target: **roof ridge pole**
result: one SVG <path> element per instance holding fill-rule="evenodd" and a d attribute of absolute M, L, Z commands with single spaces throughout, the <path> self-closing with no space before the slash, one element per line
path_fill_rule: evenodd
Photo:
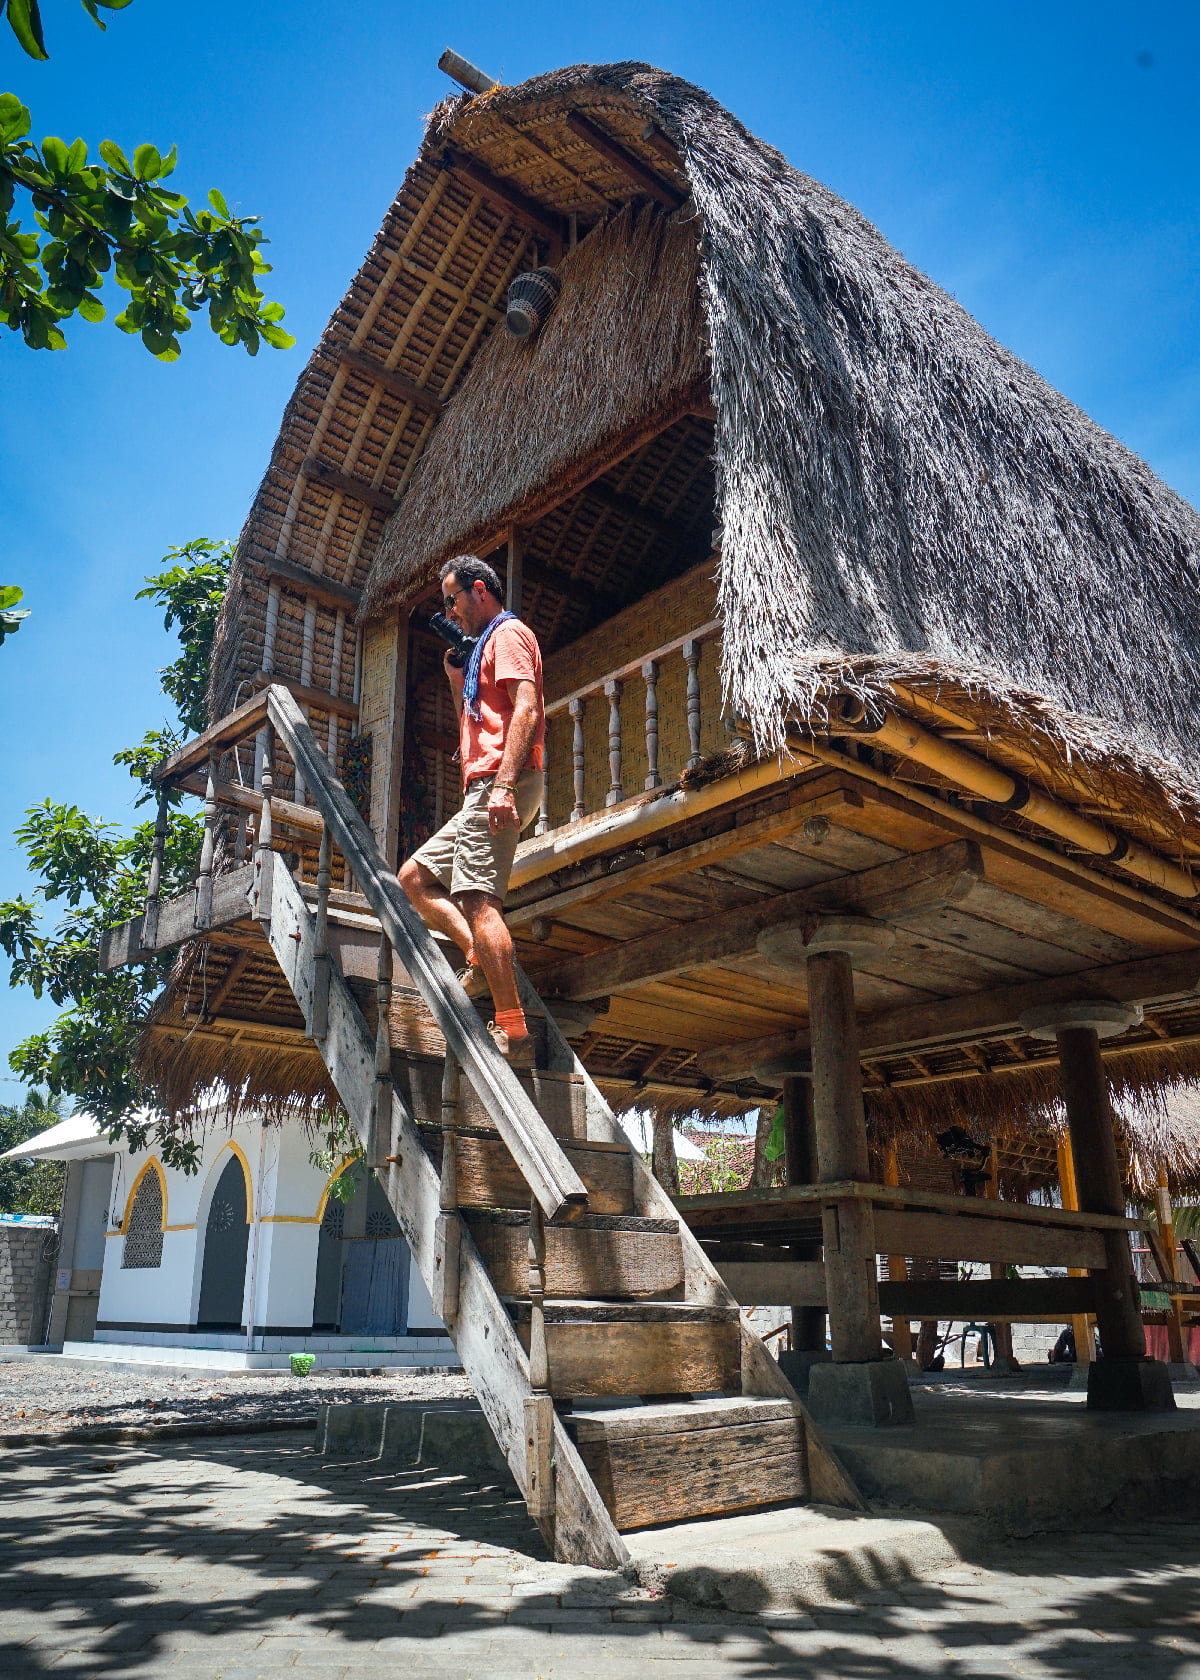
<path fill-rule="evenodd" d="M 438 61 L 439 68 L 468 91 L 477 94 L 486 94 L 500 85 L 495 79 L 490 77 L 475 65 L 451 49 L 446 47 Z"/>

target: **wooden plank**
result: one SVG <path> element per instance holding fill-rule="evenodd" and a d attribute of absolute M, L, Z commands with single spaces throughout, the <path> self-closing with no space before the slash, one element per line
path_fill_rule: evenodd
<path fill-rule="evenodd" d="M 459 1253 L 459 1315 L 452 1330 L 454 1344 L 494 1435 L 522 1491 L 527 1485 L 524 1403 L 530 1391 L 527 1362 L 517 1336 L 469 1236 L 463 1236 Z M 605 1569 L 622 1569 L 629 1556 L 573 1443 L 557 1417 L 554 1421 L 555 1519 L 551 1540 L 558 1558 Z M 393 1094 L 391 1121 L 392 1140 L 384 1187 L 428 1290 L 435 1288 L 435 1240 L 439 1207 L 439 1175 L 422 1147 L 414 1121 L 397 1093 Z M 364 1141 L 369 1131 L 375 1088 L 374 1042 L 343 978 L 330 974 L 327 1033 L 321 1049 L 336 1088 Z M 283 875 L 272 895 L 271 943 L 306 1017 L 310 1005 L 315 952 L 315 924 L 293 880 Z"/>
<path fill-rule="evenodd" d="M 711 1428 L 580 1442 L 579 1452 L 618 1528 L 624 1531 L 660 1522 L 680 1521 L 807 1499 L 808 1481 L 805 1466 L 806 1433 L 803 1418 L 793 1416 Z"/>
<path fill-rule="evenodd" d="M 1106 1264 L 1104 1239 L 1098 1231 L 1053 1229 L 1042 1225 L 1022 1226 L 1011 1220 L 990 1221 L 982 1218 L 924 1212 L 896 1211 L 879 1208 L 876 1213 L 876 1237 L 879 1252 L 899 1254 L 907 1257 L 1052 1266 L 1073 1266 L 1102 1269 Z"/>
<path fill-rule="evenodd" d="M 297 680 L 277 672 L 267 672 L 259 670 L 253 680 L 258 689 L 265 689 L 274 684 L 285 687 L 299 703 L 327 713 L 331 712 L 357 721 L 359 714 L 359 703 L 345 697 L 336 696 L 325 690 L 302 684 Z"/>
<path fill-rule="evenodd" d="M 141 945 L 142 916 L 102 934 L 99 946 L 99 966 L 106 972 L 127 964 L 144 961 L 152 955 L 192 939 L 199 933 L 228 926 L 245 920 L 251 916 L 250 894 L 254 884 L 255 869 L 252 863 L 212 878 L 212 902 L 211 913 L 204 927 L 199 927 L 196 918 L 197 896 L 195 887 L 176 898 L 162 902 L 159 909 L 157 936 L 153 948 Z"/>
<path fill-rule="evenodd" d="M 1021 1014 L 1037 1005 L 1087 997 L 1152 1006 L 1196 996 L 1200 991 L 1200 950 L 1189 949 L 1020 984 L 904 1008 L 860 1021 L 860 1047 L 867 1053 L 970 1039 L 1005 1031 L 1018 1032 Z M 808 1033 L 801 1031 L 724 1045 L 703 1053 L 700 1070 L 717 1081 L 751 1074 L 755 1064 L 780 1054 L 808 1052 Z"/>
<path fill-rule="evenodd" d="M 685 199 L 678 190 L 663 183 L 653 171 L 625 147 L 579 112 L 569 112 L 565 120 L 566 126 L 595 150 L 636 186 L 648 194 L 668 209 L 678 209 Z"/>
<path fill-rule="evenodd" d="M 678 1230 L 672 1223 L 669 1230 L 638 1229 L 639 1221 L 588 1215 L 569 1226 L 545 1225 L 546 1298 L 671 1298 L 683 1288 L 683 1269 Z M 506 1221 L 493 1215 L 469 1213 L 464 1217 L 494 1284 L 501 1295 L 524 1296 L 528 1291 L 528 1215 L 513 1215 Z M 639 1222 L 661 1226 L 667 1221 Z"/>
<path fill-rule="evenodd" d="M 658 1434 L 694 1433 L 757 1422 L 804 1420 L 805 1412 L 801 1402 L 781 1398 L 742 1395 L 698 1398 L 684 1402 L 672 1400 L 636 1404 L 628 1407 L 572 1408 L 570 1428 L 572 1437 L 578 1444 L 607 1440 L 638 1439 Z"/>
<path fill-rule="evenodd" d="M 395 500 L 391 494 L 341 471 L 318 457 L 307 457 L 303 463 L 301 470 L 302 475 L 312 482 L 320 484 L 333 491 L 353 498 L 371 508 L 388 513 L 394 510 Z"/>
<path fill-rule="evenodd" d="M 267 701 L 265 694 L 259 694 L 245 702 L 197 737 L 180 748 L 155 770 L 152 778 L 155 785 L 171 785 L 181 776 L 206 763 L 210 752 L 222 753 L 254 733 L 266 721 Z"/>
<path fill-rule="evenodd" d="M 396 369 L 387 368 L 383 364 L 359 351 L 344 349 L 339 354 L 340 361 L 399 398 L 437 414 L 443 408 L 443 399 L 437 394 L 420 385 Z"/>
<path fill-rule="evenodd" d="M 323 601 L 329 605 L 349 611 L 357 611 L 363 592 L 359 589 L 342 583 L 323 574 L 314 573 L 286 559 L 272 557 L 268 564 L 268 580 L 277 582 L 294 591 Z"/>
<path fill-rule="evenodd" d="M 956 842 L 947 847 L 904 857 L 822 885 L 802 888 L 647 936 L 603 953 L 564 959 L 535 971 L 532 977 L 541 991 L 584 999 L 604 996 L 631 986 L 638 986 L 752 950 L 759 933 L 779 923 L 831 909 L 852 909 L 867 914 L 898 917 L 908 904 L 920 908 L 965 894 L 978 875 L 978 850 L 969 843 Z"/>
<path fill-rule="evenodd" d="M 788 1185 L 676 1198 L 674 1204 L 692 1226 L 711 1214 L 761 1212 L 765 1215 L 782 1212 L 793 1204 L 808 1204 L 859 1199 L 895 1206 L 925 1208 L 986 1222 L 1007 1221 L 1067 1229 L 1141 1230 L 1146 1221 L 1053 1207 L 952 1196 L 913 1188 L 847 1180 L 834 1183 Z"/>
<path fill-rule="evenodd" d="M 737 1392 L 741 1368 L 739 1327 L 736 1322 L 571 1322 L 555 1318 L 556 1306 L 546 1304 L 546 1331 L 551 1391 L 555 1398 L 700 1392 Z M 528 1351 L 529 1325 L 518 1321 L 517 1330 L 523 1347 Z"/>
<path fill-rule="evenodd" d="M 457 1138 L 458 1195 L 460 1206 L 528 1210 L 530 1189 L 501 1139 L 460 1132 Z M 628 1151 L 618 1147 L 564 1143 L 564 1151 L 588 1189 L 590 1211 L 600 1214 L 626 1214 L 635 1211 Z"/>
<path fill-rule="evenodd" d="M 574 1075 L 547 1070 L 531 1069 L 517 1071 L 517 1080 L 550 1130 L 558 1139 L 582 1139 L 587 1136 L 582 1087 Z M 487 1128 L 491 1123 L 485 1106 L 474 1091 L 468 1088 L 461 1092 L 459 1103 L 459 1123 L 466 1127 Z"/>
<path fill-rule="evenodd" d="M 1062 1277 L 1031 1279 L 990 1279 L 959 1282 L 932 1280 L 910 1280 L 879 1283 L 880 1309 L 886 1315 L 910 1318 L 951 1319 L 986 1322 L 998 1319 L 1065 1319 L 1094 1310 L 1094 1279 Z"/>
<path fill-rule="evenodd" d="M 511 211 L 528 226 L 553 241 L 561 240 L 563 232 L 563 219 L 556 211 L 532 199 L 513 183 L 503 180 L 467 154 L 448 147 L 442 155 L 443 167 L 468 182 L 484 196 L 502 208 Z"/>
<path fill-rule="evenodd" d="M 333 837 L 404 966 L 420 992 L 471 1085 L 487 1105 L 489 1113 L 547 1216 L 552 1219 L 588 1203 L 585 1187 L 492 1042 L 434 939 L 383 862 L 368 829 L 328 764 L 292 695 L 275 685 L 268 690 L 269 714 L 292 758 L 320 804 Z"/>
<path fill-rule="evenodd" d="M 659 882 L 692 872 L 702 861 L 718 861 L 801 827 L 808 815 L 835 815 L 857 796 L 841 788 L 841 778 L 818 776 L 794 783 L 782 796 L 775 792 L 741 810 L 732 811 L 727 828 L 614 872 L 611 858 L 590 859 L 584 866 L 588 880 L 555 890 L 543 877 L 557 873 L 562 864 L 539 855 L 544 849 L 543 838 L 524 842 L 518 850 L 505 909 L 506 919 L 514 929 L 541 916 L 552 916 L 576 903 L 594 904 L 611 897 L 625 897 L 644 883 Z"/>
<path fill-rule="evenodd" d="M 827 1307 L 827 1295 L 824 1263 L 819 1261 L 777 1261 L 765 1260 L 739 1261 L 718 1259 L 716 1264 L 722 1278 L 741 1305 L 802 1306 Z"/>

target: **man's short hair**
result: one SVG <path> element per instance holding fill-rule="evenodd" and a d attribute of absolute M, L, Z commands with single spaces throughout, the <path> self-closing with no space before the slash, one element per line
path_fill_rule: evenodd
<path fill-rule="evenodd" d="M 449 574 L 455 575 L 461 587 L 470 588 L 478 581 L 482 582 L 487 590 L 500 602 L 504 602 L 504 587 L 497 573 L 492 566 L 485 561 L 473 555 L 461 555 L 447 561 L 440 570 L 439 581 L 444 583 Z"/>

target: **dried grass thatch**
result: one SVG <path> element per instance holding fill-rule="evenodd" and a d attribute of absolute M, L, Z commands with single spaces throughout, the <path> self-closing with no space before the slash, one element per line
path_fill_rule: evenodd
<path fill-rule="evenodd" d="M 861 215 L 755 138 L 703 91 L 643 64 L 574 67 L 487 96 L 451 100 L 434 115 L 425 153 L 487 121 L 524 122 L 552 107 L 635 111 L 651 119 L 679 146 L 696 211 L 715 407 L 718 507 L 724 538 L 720 583 L 726 695 L 763 747 L 780 746 L 784 717 L 818 711 L 830 670 L 873 657 L 877 678 L 939 670 L 1004 705 L 1015 689 L 1038 695 L 1043 706 L 1106 721 L 1089 734 L 1063 724 L 1054 732 L 1085 758 L 1115 749 L 1200 772 L 1194 604 L 1200 572 L 1200 519 L 1145 466 L 988 335 L 956 302 L 911 267 Z M 415 515 L 397 514 L 393 531 L 422 535 L 428 550 L 404 555 L 414 571 L 445 547 L 450 529 Z M 371 582 L 373 604 L 398 584 L 399 543 L 388 540 Z M 501 453 L 491 455 L 492 500 L 517 499 L 514 466 Z M 642 297 L 640 313 L 617 336 L 651 352 L 640 318 L 659 303 Z M 431 451 L 418 506 L 427 511 L 460 487 L 434 492 Z M 624 342 L 588 347 L 620 364 Z M 677 272 L 668 269 L 657 284 L 673 293 Z M 636 403 L 647 383 L 640 372 L 629 396 Z"/>
<path fill-rule="evenodd" d="M 649 208 L 620 212 L 562 260 L 560 299 L 538 337 L 520 340 L 505 332 L 492 333 L 438 427 L 385 534 L 372 576 L 369 612 L 413 592 L 439 560 L 472 547 L 481 533 L 500 524 L 530 497 L 594 452 L 598 440 L 618 435 L 646 414 L 664 411 L 684 399 L 706 372 L 707 343 L 698 287 L 698 256 L 695 226 Z"/>

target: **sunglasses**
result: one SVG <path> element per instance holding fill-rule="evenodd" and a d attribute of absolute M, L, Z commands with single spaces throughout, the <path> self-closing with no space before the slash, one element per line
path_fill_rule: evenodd
<path fill-rule="evenodd" d="M 443 606 L 448 610 L 452 610 L 456 599 L 459 595 L 471 592 L 468 587 L 461 587 L 448 595 L 443 595 Z"/>

